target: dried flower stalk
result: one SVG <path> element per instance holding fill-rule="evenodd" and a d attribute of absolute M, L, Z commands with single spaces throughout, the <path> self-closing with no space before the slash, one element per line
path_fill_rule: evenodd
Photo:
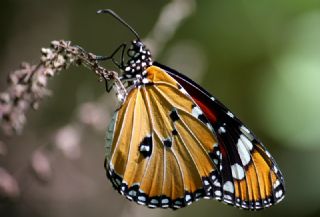
<path fill-rule="evenodd" d="M 59 40 L 61 41 L 51 41 L 51 48 L 42 48 L 40 62 L 38 65 L 31 65 L 28 63 L 22 63 L 19 69 L 10 73 L 8 77 L 8 88 L 4 92 L 0 93 L 0 124 L 5 133 L 9 135 L 21 132 L 26 121 L 26 113 L 31 108 L 36 109 L 39 107 L 39 103 L 46 97 L 50 95 L 50 91 L 47 87 L 48 79 L 52 77 L 62 70 L 68 68 L 71 64 L 82 65 L 95 72 L 100 81 L 114 79 L 118 94 L 126 96 L 126 91 L 119 79 L 117 73 L 113 71 L 109 71 L 99 65 L 95 55 L 91 53 L 88 53 L 78 46 L 72 46 L 69 41 Z"/>

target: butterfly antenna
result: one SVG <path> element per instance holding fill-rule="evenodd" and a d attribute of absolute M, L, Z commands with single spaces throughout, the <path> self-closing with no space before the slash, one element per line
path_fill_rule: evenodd
<path fill-rule="evenodd" d="M 120 22 L 130 30 L 136 37 L 139 41 L 141 41 L 139 36 L 137 32 L 126 22 L 117 14 L 113 11 L 110 9 L 101 9 L 103 10 L 98 10 L 97 13 L 100 14 L 109 14 L 119 21 Z"/>

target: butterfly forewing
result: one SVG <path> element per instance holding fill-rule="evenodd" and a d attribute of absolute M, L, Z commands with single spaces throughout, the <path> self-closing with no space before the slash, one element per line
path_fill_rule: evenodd
<path fill-rule="evenodd" d="M 207 122 L 198 118 L 200 109 L 191 98 L 172 77 L 159 67 L 152 66 L 147 69 L 146 81 L 138 85 L 130 91 L 124 103 L 118 110 L 115 115 L 108 132 L 106 162 L 107 175 L 111 180 L 115 188 L 129 199 L 150 207 L 179 208 L 189 204 L 193 201 L 203 197 L 209 198 L 213 197 L 220 199 L 222 189 L 216 165 L 210 157 L 217 146 L 217 140 Z"/>

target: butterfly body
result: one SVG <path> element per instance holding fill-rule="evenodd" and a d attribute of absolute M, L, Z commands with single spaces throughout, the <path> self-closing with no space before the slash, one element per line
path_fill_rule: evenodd
<path fill-rule="evenodd" d="M 118 66 L 122 72 L 121 81 L 126 84 L 127 90 L 126 94 L 121 97 L 121 104 L 114 115 L 107 132 L 105 168 L 114 188 L 128 199 L 151 208 L 159 207 L 177 209 L 188 205 L 201 198 L 218 200 L 243 209 L 258 210 L 279 202 L 284 198 L 285 190 L 283 177 L 273 158 L 264 146 L 250 130 L 231 112 L 219 101 L 210 95 L 206 90 L 186 76 L 166 66 L 152 61 L 151 53 L 137 36 L 137 40 L 133 40 L 127 52 L 129 58 L 127 62 L 122 61 Z"/>

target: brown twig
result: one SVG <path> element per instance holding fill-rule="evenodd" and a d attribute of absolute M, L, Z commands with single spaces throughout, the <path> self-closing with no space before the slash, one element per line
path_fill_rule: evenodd
<path fill-rule="evenodd" d="M 19 69 L 10 73 L 8 77 L 8 87 L 4 92 L 0 93 L 0 120 L 1 126 L 5 133 L 9 135 L 21 132 L 26 121 L 26 113 L 30 108 L 37 109 L 43 98 L 50 95 L 50 91 L 47 87 L 47 83 L 49 78 L 54 76 L 60 71 L 69 67 L 71 64 L 82 65 L 95 72 L 100 81 L 115 79 L 115 86 L 119 95 L 124 96 L 126 95 L 126 91 L 119 79 L 117 73 L 113 71 L 109 71 L 99 65 L 95 55 L 87 52 L 78 46 L 71 45 L 70 41 L 59 40 L 61 41 L 51 41 L 51 48 L 41 48 L 42 56 L 41 56 L 39 65 L 31 65 L 28 63 L 22 63 Z"/>

